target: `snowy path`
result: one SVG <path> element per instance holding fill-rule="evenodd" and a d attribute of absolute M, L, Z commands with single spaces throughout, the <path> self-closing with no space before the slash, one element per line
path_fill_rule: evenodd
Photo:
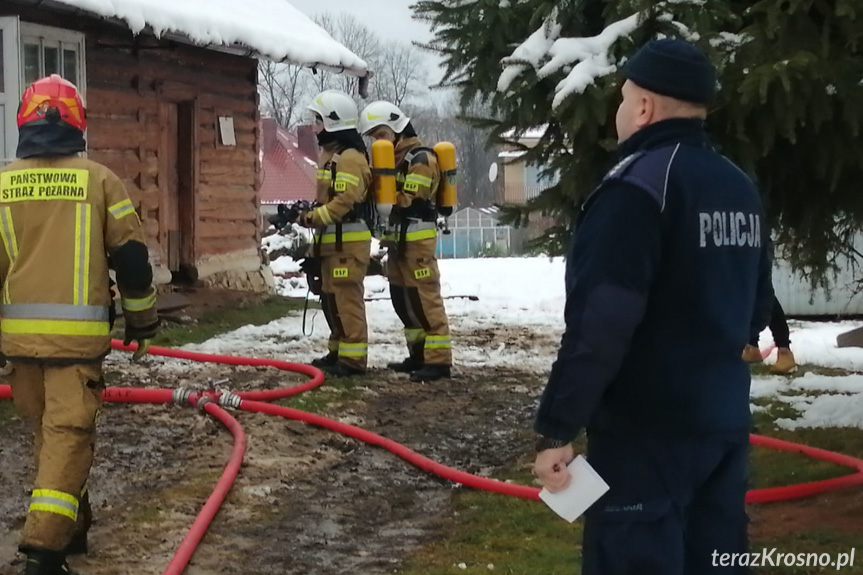
<path fill-rule="evenodd" d="M 528 372 L 547 373 L 555 357 L 563 327 L 562 316 L 565 298 L 563 281 L 564 263 L 561 258 L 492 258 L 467 260 L 441 260 L 443 296 L 477 295 L 478 301 L 451 299 L 445 301 L 453 335 L 455 365 L 466 367 L 508 368 Z M 756 377 L 753 381 L 752 397 L 775 397 L 792 405 L 802 413 L 800 420 L 780 422 L 785 427 L 863 426 L 863 375 L 829 377 L 810 373 L 795 379 L 776 377 Z M 309 320 L 314 316 L 314 333 L 309 337 L 302 335 L 302 320 L 300 312 L 260 327 L 248 326 L 198 345 L 186 346 L 194 350 L 221 353 L 245 353 L 304 362 L 323 353 L 328 332 L 322 313 L 310 311 Z M 791 322 L 792 347 L 798 363 L 863 372 L 863 349 L 836 347 L 836 336 L 863 323 L 863 322 Z M 400 324 L 388 300 L 367 303 L 370 334 L 369 365 L 373 368 L 383 368 L 387 362 L 401 359 L 405 353 Z M 295 297 L 306 296 L 306 283 L 301 277 L 278 281 L 280 293 Z M 379 276 L 366 278 L 366 297 L 389 298 L 387 281 Z M 282 257 L 271 265 L 276 273 L 296 269 L 296 264 Z M 761 335 L 761 347 L 773 343 L 768 329 Z M 775 352 L 764 363 L 775 362 Z"/>

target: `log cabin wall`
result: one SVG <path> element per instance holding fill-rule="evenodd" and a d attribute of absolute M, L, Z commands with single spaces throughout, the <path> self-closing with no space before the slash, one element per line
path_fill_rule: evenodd
<path fill-rule="evenodd" d="M 25 8 L 19 10 L 21 20 L 86 32 L 86 102 L 88 114 L 88 156 L 115 171 L 123 180 L 143 222 L 157 282 L 196 282 L 200 285 L 260 291 L 272 291 L 272 277 L 260 254 L 259 193 L 261 182 L 260 139 L 256 60 L 143 35 L 133 36 L 128 30 L 94 19 L 70 18 Z M 220 135 L 219 117 L 232 119 L 235 144 L 227 146 Z"/>

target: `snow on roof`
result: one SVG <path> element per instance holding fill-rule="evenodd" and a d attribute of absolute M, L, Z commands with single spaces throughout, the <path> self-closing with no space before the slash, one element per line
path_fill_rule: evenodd
<path fill-rule="evenodd" d="M 501 151 L 498 155 L 499 158 L 518 158 L 523 156 L 527 153 L 522 150 L 504 150 L 506 151 Z"/>
<path fill-rule="evenodd" d="M 311 67 L 326 67 L 361 76 L 368 74 L 367 63 L 333 38 L 323 29 L 285 0 L 55 0 L 61 4 L 69 5 L 103 17 L 123 20 L 136 35 L 149 26 L 157 37 L 169 34 L 180 34 L 198 45 L 208 47 L 245 48 L 246 55 L 280 62 L 286 61 Z"/>
<path fill-rule="evenodd" d="M 508 139 L 540 139 L 545 133 L 548 127 L 548 124 L 544 124 L 539 126 L 522 129 L 516 129 L 510 130 L 501 134 L 502 137 Z"/>

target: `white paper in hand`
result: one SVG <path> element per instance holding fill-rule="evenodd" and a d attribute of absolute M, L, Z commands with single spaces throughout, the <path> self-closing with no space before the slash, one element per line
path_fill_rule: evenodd
<path fill-rule="evenodd" d="M 569 522 L 573 522 L 579 517 L 609 489 L 608 485 L 590 465 L 583 456 L 578 455 L 567 467 L 572 477 L 569 486 L 564 490 L 554 494 L 543 488 L 538 496 L 556 513 Z"/>

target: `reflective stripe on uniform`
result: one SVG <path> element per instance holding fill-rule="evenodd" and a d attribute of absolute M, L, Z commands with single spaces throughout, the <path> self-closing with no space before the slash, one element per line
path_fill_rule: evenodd
<path fill-rule="evenodd" d="M 411 182 L 423 186 L 431 186 L 433 181 L 432 178 L 424 176 L 417 174 L 408 174 L 405 179 L 406 184 Z"/>
<path fill-rule="evenodd" d="M 368 227 L 365 223 L 361 222 L 354 222 L 342 224 L 342 232 L 355 232 L 368 231 Z M 324 230 L 324 234 L 335 233 L 336 229 L 335 226 L 329 226 Z"/>
<path fill-rule="evenodd" d="M 367 354 L 368 343 L 349 343 L 341 342 L 339 345 L 339 350 L 338 355 L 343 357 L 360 358 L 365 357 Z"/>
<path fill-rule="evenodd" d="M 38 489 L 33 491 L 29 508 L 29 512 L 45 512 L 63 516 L 68 518 L 77 522 L 79 502 L 77 498 L 69 494 L 54 490 L 44 489 Z"/>
<path fill-rule="evenodd" d="M 115 219 L 120 219 L 136 212 L 130 199 L 125 199 L 109 207 L 108 210 Z"/>
<path fill-rule="evenodd" d="M 360 232 L 342 232 L 342 242 L 351 242 L 369 240 L 371 239 L 371 232 L 368 230 Z M 329 234 L 326 233 L 320 236 L 320 244 L 332 244 L 337 242 L 337 236 L 335 233 Z"/>
<path fill-rule="evenodd" d="M 4 318 L 0 324 L 0 331 L 4 334 L 35 335 L 93 336 L 108 336 L 110 331 L 108 322 L 77 321 L 73 320 L 23 319 L 10 319 Z"/>
<path fill-rule="evenodd" d="M 92 208 L 90 204 L 76 204 L 75 229 L 74 277 L 73 292 L 73 304 L 78 305 L 87 305 L 89 298 L 90 254 L 91 216 Z"/>
<path fill-rule="evenodd" d="M 320 180 L 329 180 L 331 177 L 331 173 L 329 169 L 318 169 L 317 172 L 317 179 Z"/>
<path fill-rule="evenodd" d="M 156 294 L 154 293 L 144 298 L 122 298 L 122 306 L 124 310 L 131 312 L 136 312 L 145 311 L 152 308 L 156 302 Z"/>
<path fill-rule="evenodd" d="M 335 223 L 326 205 L 320 207 L 315 209 L 314 211 L 325 225 L 332 225 Z"/>
<path fill-rule="evenodd" d="M 15 234 L 12 218 L 11 209 L 8 207 L 3 207 L 0 211 L 0 234 L 2 234 L 2 238 L 7 256 L 12 264 L 17 257 L 18 251 L 17 240 Z"/>
<path fill-rule="evenodd" d="M 11 319 L 52 319 L 94 321 L 109 321 L 109 308 L 105 306 L 90 306 L 63 304 L 36 304 L 5 304 L 0 307 L 0 315 L 3 321 Z"/>
<path fill-rule="evenodd" d="M 2 239 L 7 256 L 10 262 L 10 273 L 18 254 L 17 240 L 15 234 L 11 211 L 10 207 L 3 207 L 0 211 L 0 235 Z M 8 272 L 7 277 L 4 283 L 3 296 L 3 302 L 10 302 L 9 289 Z"/>
<path fill-rule="evenodd" d="M 435 222 L 416 222 L 408 225 L 407 232 L 405 237 L 406 241 L 416 241 L 435 238 L 437 234 L 437 226 Z M 382 240 L 397 241 L 401 239 L 401 233 L 398 231 L 394 232 L 389 232 L 384 234 Z"/>
<path fill-rule="evenodd" d="M 406 342 L 410 344 L 416 342 L 425 338 L 425 331 L 421 328 L 416 329 L 410 328 L 405 328 L 404 331 Z"/>
<path fill-rule="evenodd" d="M 427 335 L 425 344 L 424 349 L 451 349 L 451 343 L 450 336 Z"/>
<path fill-rule="evenodd" d="M 343 181 L 347 183 L 355 185 L 359 185 L 360 181 L 360 178 L 352 174 L 343 172 L 337 172 L 335 179 L 335 181 Z"/>
<path fill-rule="evenodd" d="M 366 224 L 361 222 L 342 224 L 342 241 L 345 242 L 371 240 L 371 234 Z M 321 244 L 331 244 L 336 243 L 336 230 L 335 226 L 327 226 L 324 230 L 318 237 Z"/>

